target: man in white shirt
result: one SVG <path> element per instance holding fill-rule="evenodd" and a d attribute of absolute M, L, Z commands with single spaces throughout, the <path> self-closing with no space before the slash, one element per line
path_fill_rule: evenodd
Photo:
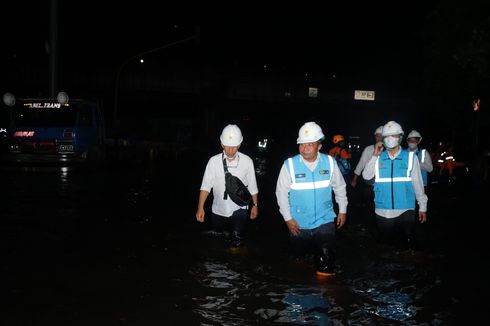
<path fill-rule="evenodd" d="M 248 206 L 240 206 L 234 202 L 229 196 L 225 195 L 225 176 L 224 163 L 229 172 L 240 179 L 248 189 L 252 196 L 252 200 L 250 212 L 250 219 L 255 219 L 258 214 L 258 191 L 253 160 L 248 156 L 238 151 L 243 139 L 241 131 L 238 126 L 230 124 L 224 128 L 220 137 L 222 152 L 211 157 L 207 164 L 200 189 L 199 199 L 196 214 L 197 221 L 204 222 L 205 218 L 205 214 L 204 205 L 211 191 L 213 192 L 213 198 L 211 220 L 212 227 L 215 231 L 227 233 L 229 242 L 232 247 L 237 247 L 241 245 L 243 241 L 248 211 Z"/>
<path fill-rule="evenodd" d="M 300 129 L 297 141 L 299 154 L 286 160 L 282 166 L 277 182 L 276 195 L 280 211 L 286 223 L 290 233 L 290 241 L 292 252 L 297 257 L 305 254 L 312 248 L 315 256 L 318 275 L 329 275 L 334 273 L 335 253 L 335 236 L 336 228 L 342 227 L 346 220 L 346 213 L 348 201 L 346 194 L 346 184 L 335 160 L 330 156 L 319 152 L 322 147 L 321 141 L 325 138 L 321 128 L 314 122 L 307 122 Z M 333 205 L 332 190 L 339 208 L 338 216 L 334 211 Z"/>
<path fill-rule="evenodd" d="M 373 155 L 368 162 L 362 174 L 364 179 L 369 180 L 374 178 L 375 208 L 376 222 L 383 242 L 400 246 L 404 249 L 409 248 L 413 249 L 415 221 L 415 200 L 419 204 L 418 219 L 419 223 L 425 223 L 427 218 L 427 198 L 424 189 L 419 161 L 415 154 L 400 147 L 404 133 L 400 125 L 394 121 L 390 121 L 383 126 L 383 141 L 376 144 L 374 150 Z M 383 152 L 383 145 L 387 150 Z"/>
<path fill-rule="evenodd" d="M 370 145 L 365 147 L 358 162 L 354 171 L 354 175 L 351 181 L 351 186 L 356 189 L 358 179 L 365 167 L 368 161 L 369 161 L 373 154 L 374 150 L 374 145 Z M 382 139 L 382 132 L 383 126 L 379 126 L 375 131 L 374 133 L 375 139 L 375 144 L 381 141 Z M 372 184 L 371 182 L 367 181 L 365 182 L 370 183 L 371 186 Z"/>

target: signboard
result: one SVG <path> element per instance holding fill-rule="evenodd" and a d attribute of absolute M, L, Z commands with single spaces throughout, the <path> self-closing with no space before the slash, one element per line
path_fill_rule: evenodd
<path fill-rule="evenodd" d="M 355 100 L 361 100 L 370 101 L 374 101 L 375 99 L 375 91 L 365 90 L 355 90 L 354 97 Z"/>
<path fill-rule="evenodd" d="M 311 97 L 315 98 L 318 97 L 318 88 L 314 87 L 309 87 L 308 90 L 308 96 Z"/>
<path fill-rule="evenodd" d="M 32 108 L 36 109 L 51 108 L 61 108 L 62 106 L 66 106 L 59 103 L 53 102 L 27 102 L 29 103 L 24 103 L 24 107 Z"/>

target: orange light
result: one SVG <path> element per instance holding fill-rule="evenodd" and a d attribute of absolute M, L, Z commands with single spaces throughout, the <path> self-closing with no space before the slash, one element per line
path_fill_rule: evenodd
<path fill-rule="evenodd" d="M 316 275 L 320 277 L 328 277 L 336 275 L 334 274 L 336 273 L 332 273 L 324 272 L 316 271 Z"/>
<path fill-rule="evenodd" d="M 476 112 L 480 110 L 480 100 L 479 98 L 475 100 L 474 99 L 473 106 L 473 111 Z"/>

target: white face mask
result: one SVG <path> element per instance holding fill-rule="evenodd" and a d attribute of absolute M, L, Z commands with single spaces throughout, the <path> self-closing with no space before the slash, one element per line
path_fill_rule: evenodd
<path fill-rule="evenodd" d="M 397 147 L 399 144 L 399 138 L 396 138 L 392 136 L 388 136 L 384 138 L 383 142 L 385 146 L 389 149 L 391 149 Z"/>
<path fill-rule="evenodd" d="M 415 143 L 409 142 L 408 145 L 409 149 L 413 150 L 417 149 L 417 143 Z"/>

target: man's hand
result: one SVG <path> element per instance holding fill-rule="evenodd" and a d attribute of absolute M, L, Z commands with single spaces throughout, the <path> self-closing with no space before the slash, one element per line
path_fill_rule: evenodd
<path fill-rule="evenodd" d="M 358 177 L 355 173 L 350 183 L 352 188 L 355 188 L 357 184 L 357 179 Z"/>
<path fill-rule="evenodd" d="M 294 219 L 290 219 L 292 220 L 286 221 L 289 230 L 292 235 L 296 236 L 300 234 L 300 229 L 298 224 Z"/>
<path fill-rule="evenodd" d="M 375 156 L 379 156 L 383 150 L 383 146 L 382 142 L 379 142 L 374 145 L 374 151 L 373 155 Z"/>
<path fill-rule="evenodd" d="M 337 228 L 341 228 L 345 223 L 346 219 L 346 213 L 339 213 L 337 216 Z"/>
<path fill-rule="evenodd" d="M 197 220 L 198 221 L 200 222 L 204 222 L 205 212 L 203 208 L 198 208 L 195 215 Z"/>
<path fill-rule="evenodd" d="M 254 206 L 251 207 L 250 215 L 250 219 L 255 219 L 258 215 L 258 207 L 254 205 Z"/>
<path fill-rule="evenodd" d="M 421 223 L 425 223 L 427 219 L 427 213 L 425 212 L 420 212 L 419 210 L 419 220 Z"/>

